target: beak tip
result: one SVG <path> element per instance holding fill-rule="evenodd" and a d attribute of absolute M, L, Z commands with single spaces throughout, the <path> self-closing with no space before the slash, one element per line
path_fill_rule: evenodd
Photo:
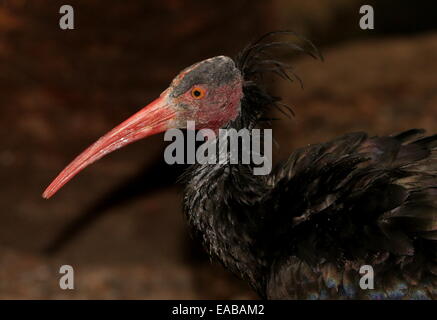
<path fill-rule="evenodd" d="M 52 189 L 54 188 L 51 188 L 51 185 L 47 187 L 44 191 L 41 196 L 43 197 L 41 198 L 47 199 L 51 198 L 56 192 L 57 191 Z"/>
<path fill-rule="evenodd" d="M 42 195 L 42 198 L 47 199 L 49 199 L 51 196 L 47 190 L 46 190 L 42 193 L 41 197 Z"/>

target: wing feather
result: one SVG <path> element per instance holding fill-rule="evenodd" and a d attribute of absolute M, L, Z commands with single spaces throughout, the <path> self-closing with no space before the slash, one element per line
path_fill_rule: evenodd
<path fill-rule="evenodd" d="M 272 253 L 275 262 L 271 272 L 270 289 L 280 282 L 282 296 L 309 298 L 308 293 L 318 291 L 318 297 L 335 295 L 374 298 L 417 298 L 434 297 L 437 275 L 437 135 L 424 137 L 424 130 L 412 129 L 392 136 L 380 137 L 369 137 L 363 133 L 352 133 L 323 144 L 311 145 L 295 151 L 284 165 L 276 169 L 270 178 L 272 189 L 268 196 L 268 205 L 275 208 L 267 227 L 272 235 L 272 243 L 277 244 L 278 251 Z M 371 293 L 363 292 L 358 285 L 360 265 L 369 264 L 374 268 L 379 288 Z M 313 279 L 308 286 L 308 291 L 303 290 L 304 279 Z M 291 272 L 294 276 L 286 276 Z"/>

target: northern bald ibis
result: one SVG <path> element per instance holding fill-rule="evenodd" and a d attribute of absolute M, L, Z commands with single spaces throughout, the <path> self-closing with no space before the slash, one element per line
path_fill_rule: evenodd
<path fill-rule="evenodd" d="M 306 146 L 293 152 L 287 161 L 265 176 L 252 175 L 252 164 L 193 164 L 184 175 L 186 182 L 184 211 L 190 225 L 203 242 L 208 253 L 219 260 L 227 268 L 248 282 L 262 298 L 281 299 L 303 298 L 308 299 L 430 299 L 436 298 L 437 278 L 437 135 L 424 136 L 424 130 L 412 129 L 389 136 L 370 136 L 361 132 L 347 134 L 328 142 Z M 313 47 L 305 49 L 289 42 L 266 42 L 267 35 L 244 49 L 235 60 L 225 56 L 218 56 L 199 62 L 183 70 L 157 99 L 98 140 L 68 165 L 45 190 L 43 197 L 49 198 L 82 169 L 109 153 L 139 139 L 173 128 L 182 128 L 189 119 L 195 121 L 197 128 L 233 128 L 255 128 L 271 107 L 279 107 L 279 98 L 273 96 L 263 87 L 261 74 L 270 71 L 288 79 L 286 65 L 268 56 L 269 48 L 281 46 L 317 54 Z M 362 266 L 371 266 L 374 273 L 374 289 L 363 289 L 360 283 Z"/>

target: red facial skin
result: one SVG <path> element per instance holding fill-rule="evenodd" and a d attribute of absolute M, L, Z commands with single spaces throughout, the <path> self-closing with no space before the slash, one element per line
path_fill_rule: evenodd
<path fill-rule="evenodd" d="M 47 199 L 54 195 L 64 185 L 86 167 L 106 155 L 133 142 L 172 128 L 185 128 L 188 120 L 195 121 L 197 129 L 209 128 L 215 131 L 237 117 L 240 110 L 240 102 L 242 98 L 242 81 L 238 78 L 235 82 L 218 87 L 199 84 L 194 86 L 181 95 L 175 98 L 171 98 L 172 86 L 163 92 L 161 96 L 106 134 L 84 151 L 67 166 L 52 182 L 44 192 L 42 196 Z M 190 93 L 194 87 L 199 87 L 205 91 L 203 98 L 196 98 Z"/>
<path fill-rule="evenodd" d="M 200 99 L 193 98 L 191 91 L 193 88 L 188 91 L 179 97 L 174 99 L 177 105 L 181 106 L 186 105 L 190 106 L 188 109 L 178 108 L 179 116 L 184 122 L 183 127 L 187 120 L 194 120 L 196 123 L 196 128 L 199 129 L 210 128 L 208 129 L 216 130 L 222 127 L 230 121 L 236 119 L 240 111 L 240 102 L 243 96 L 242 91 L 237 89 L 242 87 L 238 86 L 238 82 L 224 86 L 211 88 L 204 85 L 199 85 L 193 86 L 203 89 L 205 93 L 204 97 Z"/>

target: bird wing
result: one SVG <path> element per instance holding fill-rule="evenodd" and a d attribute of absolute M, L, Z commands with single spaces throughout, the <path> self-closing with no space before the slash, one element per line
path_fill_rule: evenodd
<path fill-rule="evenodd" d="M 266 231 L 270 236 L 270 248 L 275 248 L 272 253 L 271 277 L 268 281 L 268 296 L 273 297 L 328 297 L 336 296 L 378 298 L 417 298 L 436 297 L 437 279 L 437 135 L 423 138 L 424 130 L 413 129 L 393 136 L 379 137 L 369 137 L 363 133 L 352 133 L 323 144 L 311 145 L 294 152 L 285 164 L 276 170 L 269 179 L 271 190 L 266 201 L 270 212 L 266 221 Z M 367 264 L 373 268 L 375 280 L 375 290 L 359 290 L 360 268 Z"/>

